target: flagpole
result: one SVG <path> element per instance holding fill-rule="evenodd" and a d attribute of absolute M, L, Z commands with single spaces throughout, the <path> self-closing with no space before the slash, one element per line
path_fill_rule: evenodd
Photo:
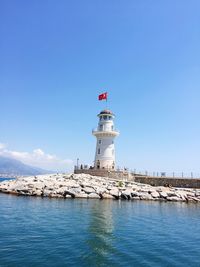
<path fill-rule="evenodd" d="M 108 109 L 108 93 L 106 93 L 106 109 Z"/>

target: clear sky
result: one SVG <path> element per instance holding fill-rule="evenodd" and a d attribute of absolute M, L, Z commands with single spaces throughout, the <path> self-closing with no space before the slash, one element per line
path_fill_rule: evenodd
<path fill-rule="evenodd" d="M 0 0 L 0 98 L 1 102 L 0 131 L 0 154 L 14 157 L 31 164 L 50 169 L 69 169 L 79 156 L 81 162 L 92 163 L 94 159 L 95 147 L 95 139 L 91 134 L 92 128 L 97 126 L 97 113 L 106 106 L 104 102 L 98 102 L 97 97 L 100 92 L 108 91 L 109 97 L 108 107 L 116 114 L 116 126 L 120 131 L 120 136 L 116 141 L 117 165 L 138 170 L 188 172 L 192 171 L 200 173 L 200 34 L 200 0 L 141 0 L 108 0 L 104 1 L 90 0 L 43 0 L 28 1 L 24 0 Z"/>

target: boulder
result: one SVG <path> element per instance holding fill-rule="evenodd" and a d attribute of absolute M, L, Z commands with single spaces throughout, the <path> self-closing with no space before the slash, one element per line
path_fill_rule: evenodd
<path fill-rule="evenodd" d="M 86 187 L 81 189 L 83 190 L 83 191 L 88 194 L 93 193 L 95 193 L 95 189 L 91 187 Z"/>
<path fill-rule="evenodd" d="M 25 190 L 23 191 L 18 192 L 19 195 L 30 196 L 33 194 L 27 190 L 28 191 Z"/>
<path fill-rule="evenodd" d="M 194 197 L 195 197 L 195 192 L 189 191 L 191 192 L 187 192 L 187 196 Z"/>
<path fill-rule="evenodd" d="M 80 181 L 80 186 L 84 188 L 85 187 L 90 187 L 92 185 L 87 182 L 83 181 L 81 183 Z"/>
<path fill-rule="evenodd" d="M 69 180 L 64 182 L 64 186 L 72 188 L 77 188 L 81 186 L 77 183 L 77 182 L 72 180 Z"/>
<path fill-rule="evenodd" d="M 112 185 L 108 185 L 107 188 L 107 190 L 112 190 L 113 188 L 113 186 Z"/>
<path fill-rule="evenodd" d="M 167 198 L 168 195 L 167 194 L 165 191 L 160 191 L 162 192 L 159 192 L 161 198 Z"/>
<path fill-rule="evenodd" d="M 171 197 L 167 197 L 168 202 L 169 201 L 173 201 L 177 202 L 178 201 L 182 201 L 182 199 L 176 196 L 169 196 Z"/>
<path fill-rule="evenodd" d="M 135 200 L 140 200 L 140 197 L 138 196 L 134 196 L 130 199 Z"/>
<path fill-rule="evenodd" d="M 35 184 L 34 184 L 32 188 L 37 189 L 41 189 L 41 191 L 44 187 L 44 184 L 40 182 L 39 182 Z"/>
<path fill-rule="evenodd" d="M 156 186 L 156 191 L 159 192 L 163 192 L 168 190 L 169 189 L 163 186 L 158 186 L 157 188 Z"/>
<path fill-rule="evenodd" d="M 166 192 L 169 198 L 170 197 L 177 197 L 177 195 L 176 191 L 166 191 Z"/>
<path fill-rule="evenodd" d="M 188 200 L 195 201 L 196 202 L 200 202 L 200 199 L 196 197 L 190 196 L 188 196 Z"/>
<path fill-rule="evenodd" d="M 14 183 L 9 186 L 9 190 L 19 192 L 27 189 L 27 188 L 26 184 L 18 183 Z"/>
<path fill-rule="evenodd" d="M 88 193 L 88 198 L 91 198 L 100 199 L 100 196 L 96 193 L 90 193 L 89 195 Z"/>
<path fill-rule="evenodd" d="M 56 192 L 57 194 L 64 195 L 66 191 L 67 192 L 68 191 L 68 187 L 61 187 L 57 189 Z"/>
<path fill-rule="evenodd" d="M 19 193 L 24 194 L 29 194 L 30 192 L 30 190 L 26 188 L 22 189 L 19 189 L 15 190 Z"/>
<path fill-rule="evenodd" d="M 49 195 L 53 192 L 50 190 L 44 189 L 41 195 L 44 197 L 49 197 Z"/>
<path fill-rule="evenodd" d="M 59 194 L 57 194 L 53 192 L 52 191 L 49 195 L 50 198 L 63 198 L 63 196 Z"/>
<path fill-rule="evenodd" d="M 6 188 L 2 188 L 1 187 L 0 192 L 5 193 L 10 193 L 10 191 Z"/>
<path fill-rule="evenodd" d="M 73 196 L 69 195 L 64 195 L 66 196 L 62 196 L 66 199 L 67 198 L 72 199 L 70 198 L 75 198 Z"/>
<path fill-rule="evenodd" d="M 139 186 L 137 185 L 132 185 L 131 188 L 132 186 L 132 190 L 138 190 L 139 188 Z"/>
<path fill-rule="evenodd" d="M 119 192 L 118 188 L 113 188 L 115 189 L 110 190 L 109 194 L 115 197 L 115 198 L 119 198 Z"/>
<path fill-rule="evenodd" d="M 139 192 L 147 194 L 146 193 L 150 194 L 148 193 L 151 193 L 151 190 L 148 188 L 142 188 L 138 190 Z"/>
<path fill-rule="evenodd" d="M 106 192 L 108 190 L 104 187 L 99 187 L 95 186 L 94 188 L 96 193 L 98 194 L 102 194 Z"/>
<path fill-rule="evenodd" d="M 88 196 L 88 194 L 83 192 L 81 192 L 76 194 L 75 193 L 75 198 L 87 198 Z"/>
<path fill-rule="evenodd" d="M 130 198 L 133 191 L 131 190 L 133 189 L 127 189 L 122 192 L 124 194 Z"/>
<path fill-rule="evenodd" d="M 147 193 L 141 192 L 140 193 L 138 196 L 139 196 L 141 200 L 153 200 L 153 197 L 150 195 L 152 194 L 150 194 L 146 192 Z"/>
<path fill-rule="evenodd" d="M 195 197 L 200 197 L 200 192 L 198 191 L 195 192 Z"/>
<path fill-rule="evenodd" d="M 42 190 L 33 190 L 31 194 L 34 196 L 41 196 L 42 194 Z"/>
<path fill-rule="evenodd" d="M 107 193 L 104 193 L 100 196 L 104 199 L 115 199 L 115 197 Z"/>
<path fill-rule="evenodd" d="M 182 198 L 183 200 L 187 200 L 187 192 L 179 190 L 176 191 L 176 196 Z"/>
<path fill-rule="evenodd" d="M 154 198 L 159 198 L 160 196 L 160 194 L 158 192 L 154 191 L 152 193 L 151 191 L 151 196 Z"/>
<path fill-rule="evenodd" d="M 133 191 L 131 194 L 132 197 L 135 198 L 133 197 L 138 197 L 140 193 L 136 191 Z"/>
<path fill-rule="evenodd" d="M 35 186 L 34 184 L 33 184 L 27 184 L 27 187 L 31 189 L 36 187 Z"/>
<path fill-rule="evenodd" d="M 72 187 L 72 189 L 68 189 L 64 192 L 63 196 L 66 197 L 68 195 L 69 195 L 73 198 L 75 198 L 75 195 L 79 192 L 75 191 Z"/>
<path fill-rule="evenodd" d="M 127 195 L 123 193 L 121 193 L 121 199 L 128 200 L 130 200 L 130 195 Z"/>

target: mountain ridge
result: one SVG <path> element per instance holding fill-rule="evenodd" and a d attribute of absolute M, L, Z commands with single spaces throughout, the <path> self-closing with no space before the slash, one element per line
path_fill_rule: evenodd
<path fill-rule="evenodd" d="M 1 156 L 0 157 L 0 176 L 4 175 L 8 176 L 7 175 L 11 174 L 17 176 L 22 175 L 20 176 L 33 175 L 37 175 L 41 174 L 54 173 L 51 171 L 45 170 L 38 167 L 36 167 L 25 164 L 18 160 L 12 158 Z"/>

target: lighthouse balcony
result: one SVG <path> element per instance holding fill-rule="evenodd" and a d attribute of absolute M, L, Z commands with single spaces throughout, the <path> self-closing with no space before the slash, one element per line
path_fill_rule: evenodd
<path fill-rule="evenodd" d="M 92 134 L 95 136 L 106 136 L 115 137 L 119 135 L 119 131 L 117 129 L 109 130 L 100 130 L 97 128 L 96 128 L 92 130 Z"/>

